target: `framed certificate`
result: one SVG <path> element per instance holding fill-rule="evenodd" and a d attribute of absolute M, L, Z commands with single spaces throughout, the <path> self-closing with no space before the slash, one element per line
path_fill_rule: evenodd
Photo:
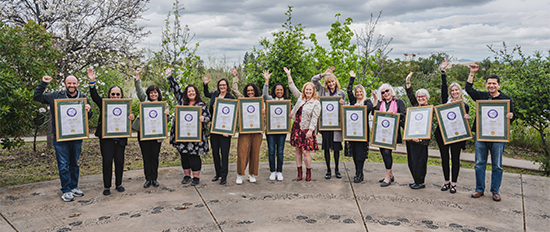
<path fill-rule="evenodd" d="M 367 112 L 366 107 L 362 106 L 343 106 L 342 109 L 342 116 L 341 114 L 343 129 L 343 139 L 346 141 L 356 141 L 367 142 L 367 122 L 368 124 L 367 117 Z"/>
<path fill-rule="evenodd" d="M 373 127 L 371 139 L 370 145 L 374 146 L 394 150 L 396 149 L 398 132 L 400 116 L 400 114 L 379 111 L 375 111 L 373 119 Z"/>
<path fill-rule="evenodd" d="M 281 101 L 277 100 L 270 100 L 266 101 L 266 105 L 267 111 L 266 109 L 267 125 L 266 134 L 285 134 L 290 133 L 291 127 L 289 115 L 291 108 L 291 100 L 285 100 Z"/>
<path fill-rule="evenodd" d="M 473 138 L 471 130 L 469 126 L 468 120 L 465 119 L 464 116 L 466 114 L 463 102 L 461 101 L 451 103 L 443 104 L 435 107 L 435 113 L 439 124 L 439 128 L 445 145 L 446 145 L 466 140 Z"/>
<path fill-rule="evenodd" d="M 78 98 L 74 99 L 55 99 L 54 102 L 55 112 L 56 140 L 57 142 L 77 140 L 88 138 L 89 133 L 88 128 L 88 115 L 85 109 L 87 102 L 86 98 Z"/>
<path fill-rule="evenodd" d="M 163 102 L 141 102 L 139 107 L 140 121 L 140 136 L 141 140 L 149 140 L 164 139 L 168 137 L 167 118 L 164 112 L 166 108 L 166 102 L 162 101 Z"/>
<path fill-rule="evenodd" d="M 200 142 L 202 139 L 202 124 L 199 119 L 202 114 L 202 107 L 198 106 L 176 106 L 175 115 L 175 142 Z"/>
<path fill-rule="evenodd" d="M 222 134 L 226 133 L 231 136 L 235 134 L 236 131 L 237 115 L 239 108 L 238 100 L 234 99 L 228 99 L 216 98 L 214 105 L 213 113 L 211 131 L 209 132 L 216 134 Z"/>
<path fill-rule="evenodd" d="M 510 120 L 506 118 L 506 114 L 510 112 L 510 100 L 478 100 L 476 103 L 476 110 L 477 108 L 476 117 L 476 137 L 477 141 L 496 142 L 510 142 Z"/>
<path fill-rule="evenodd" d="M 242 98 L 238 99 L 239 105 L 239 122 L 240 126 L 239 129 L 239 133 L 243 134 L 250 133 L 262 133 L 264 128 L 264 124 L 262 111 L 263 107 L 263 97 L 248 97 L 246 98 Z"/>
<path fill-rule="evenodd" d="M 102 104 L 102 111 L 100 117 L 102 117 L 102 138 L 122 138 L 131 137 L 131 124 L 128 118 L 131 113 L 132 99 L 103 99 Z"/>
<path fill-rule="evenodd" d="M 318 124 L 320 131 L 334 131 L 341 130 L 341 118 L 340 120 L 341 114 L 341 106 L 339 101 L 343 98 L 340 97 L 320 97 L 321 111 Z"/>
<path fill-rule="evenodd" d="M 430 105 L 431 106 L 423 106 L 413 107 L 407 108 L 407 115 L 405 118 L 405 130 L 403 140 L 424 139 L 428 139 L 432 138 L 432 118 L 434 108 Z"/>

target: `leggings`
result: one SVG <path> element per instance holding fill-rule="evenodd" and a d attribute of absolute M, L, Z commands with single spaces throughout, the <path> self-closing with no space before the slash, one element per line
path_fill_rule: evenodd
<path fill-rule="evenodd" d="M 349 142 L 351 151 L 352 156 L 353 154 L 353 159 L 355 164 L 356 174 L 362 173 L 364 166 L 365 161 L 368 156 L 368 143 L 364 142 Z"/>
<path fill-rule="evenodd" d="M 440 152 L 443 172 L 445 181 L 450 181 L 449 174 L 450 170 L 449 163 L 449 148 L 451 152 L 452 172 L 452 182 L 457 182 L 458 177 L 460 168 L 460 158 L 461 150 L 465 145 L 465 141 L 460 142 L 447 145 L 444 144 L 440 130 L 437 128 L 435 132 L 436 141 L 437 141 Z"/>
<path fill-rule="evenodd" d="M 183 169 L 190 169 L 193 171 L 200 171 L 201 169 L 202 162 L 201 161 L 201 157 L 197 155 L 195 155 L 180 153 L 181 159 L 181 164 Z"/>
<path fill-rule="evenodd" d="M 159 159 L 159 155 L 162 143 L 157 142 L 157 140 L 144 140 L 146 141 L 139 140 L 139 136 L 138 139 L 140 145 L 141 151 L 143 157 L 144 173 L 147 181 L 157 180 L 158 174 Z"/>
<path fill-rule="evenodd" d="M 391 170 L 392 168 L 393 161 L 392 154 L 392 150 L 383 148 L 381 148 L 379 149 L 383 159 L 385 166 L 386 170 Z"/>
<path fill-rule="evenodd" d="M 327 169 L 329 172 L 330 170 L 330 160 L 331 162 L 330 155 L 330 151 L 331 150 L 328 149 L 324 150 L 324 155 L 326 163 Z M 334 151 L 335 167 L 335 171 L 338 172 L 339 170 L 339 157 L 340 155 L 338 150 L 336 150 Z"/>

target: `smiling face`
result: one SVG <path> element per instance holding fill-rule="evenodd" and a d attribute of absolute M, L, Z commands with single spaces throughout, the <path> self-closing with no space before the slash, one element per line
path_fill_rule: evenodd
<path fill-rule="evenodd" d="M 384 88 L 386 89 L 381 89 L 381 95 L 383 99 L 387 101 L 391 101 L 392 97 L 391 90 L 388 88 Z"/>
<path fill-rule="evenodd" d="M 416 96 L 417 102 L 418 100 L 419 105 L 427 105 L 427 97 L 424 95 L 417 94 Z"/>
<path fill-rule="evenodd" d="M 364 93 L 362 89 L 360 88 L 356 88 L 355 91 L 355 96 L 359 102 L 360 101 L 364 98 Z"/>
<path fill-rule="evenodd" d="M 327 85 L 331 91 L 335 91 L 334 90 L 336 86 L 336 83 L 334 79 L 332 78 L 325 80 L 327 81 Z"/>
<path fill-rule="evenodd" d="M 69 94 L 69 95 L 74 96 L 76 93 L 77 89 L 79 85 L 78 81 L 76 77 L 72 75 L 66 77 L 65 82 L 66 89 Z"/>
<path fill-rule="evenodd" d="M 196 96 L 196 93 L 194 88 L 188 88 L 187 92 L 187 96 L 189 100 L 190 101 L 194 101 Z"/>
<path fill-rule="evenodd" d="M 277 98 L 283 98 L 284 92 L 283 86 L 281 85 L 277 85 L 275 88 L 275 94 Z"/>
<path fill-rule="evenodd" d="M 158 101 L 158 97 L 159 95 L 157 91 L 156 90 L 152 90 L 151 92 L 150 90 L 149 97 L 151 100 L 152 101 Z"/>
<path fill-rule="evenodd" d="M 460 95 L 461 91 L 457 86 L 452 86 L 451 89 L 451 96 L 453 101 L 454 101 L 458 100 Z"/>
<path fill-rule="evenodd" d="M 488 78 L 486 82 L 486 87 L 490 94 L 494 94 L 497 93 L 500 87 L 500 83 L 498 83 L 498 80 L 494 78 Z"/>
<path fill-rule="evenodd" d="M 304 88 L 304 93 L 307 99 L 309 99 L 313 97 L 314 90 L 312 86 L 310 85 L 306 85 L 305 90 Z"/>
<path fill-rule="evenodd" d="M 248 86 L 246 91 L 247 97 L 255 97 L 255 93 L 254 88 L 253 86 Z"/>
<path fill-rule="evenodd" d="M 109 94 L 109 98 L 114 99 L 120 99 L 122 97 L 122 93 L 120 88 L 116 87 L 112 88 Z"/>
<path fill-rule="evenodd" d="M 228 84 L 229 83 L 224 80 L 223 80 L 221 81 L 220 81 L 218 85 L 218 89 L 219 89 L 221 94 L 223 94 L 227 92 Z"/>

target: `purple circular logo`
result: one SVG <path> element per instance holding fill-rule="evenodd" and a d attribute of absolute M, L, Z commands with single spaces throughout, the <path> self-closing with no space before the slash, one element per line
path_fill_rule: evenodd
<path fill-rule="evenodd" d="M 359 117 L 356 113 L 353 113 L 353 115 L 352 113 L 350 117 L 352 121 L 356 121 L 360 118 Z"/>
<path fill-rule="evenodd" d="M 335 107 L 334 106 L 333 104 L 328 104 L 326 107 L 327 110 L 329 111 L 333 111 Z"/>
<path fill-rule="evenodd" d="M 496 110 L 492 109 L 490 110 L 489 110 L 487 114 L 489 118 L 494 119 L 498 117 L 498 112 Z"/>
<path fill-rule="evenodd" d="M 122 109 L 118 107 L 114 108 L 112 112 L 114 114 L 112 115 L 119 116 L 122 114 Z"/>
<path fill-rule="evenodd" d="M 67 112 L 66 112 L 69 117 L 73 117 L 76 116 L 77 112 L 76 109 L 71 107 L 71 108 L 68 109 Z"/>
<path fill-rule="evenodd" d="M 158 112 L 155 110 L 151 110 L 149 113 L 150 118 L 156 118 L 158 116 Z"/>
<path fill-rule="evenodd" d="M 415 119 L 418 120 L 418 121 L 423 119 L 423 115 L 421 113 L 417 113 L 415 116 Z"/>
<path fill-rule="evenodd" d="M 275 114 L 277 115 L 281 115 L 283 112 L 282 108 L 278 107 L 275 109 Z"/>
<path fill-rule="evenodd" d="M 247 112 L 252 113 L 255 111 L 255 107 L 251 105 L 250 104 L 247 108 Z"/>
<path fill-rule="evenodd" d="M 383 120 L 381 124 L 384 128 L 388 128 L 390 126 L 390 122 L 387 120 Z"/>
<path fill-rule="evenodd" d="M 447 118 L 450 120 L 455 120 L 457 116 L 456 113 L 452 112 L 450 112 L 447 114 Z"/>
<path fill-rule="evenodd" d="M 229 107 L 226 106 L 222 108 L 222 113 L 225 114 L 229 114 L 230 110 Z"/>
<path fill-rule="evenodd" d="M 193 120 L 193 116 L 190 114 L 186 114 L 184 117 L 184 118 L 187 122 L 191 122 Z"/>

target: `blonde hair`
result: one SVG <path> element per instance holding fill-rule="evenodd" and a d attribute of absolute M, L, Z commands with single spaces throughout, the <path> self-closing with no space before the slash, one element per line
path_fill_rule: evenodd
<path fill-rule="evenodd" d="M 452 87 L 456 87 L 460 90 L 459 91 L 458 101 L 464 101 L 464 99 L 461 85 L 456 82 L 452 82 L 448 89 L 448 100 L 453 101 L 452 97 L 451 92 Z"/>
<path fill-rule="evenodd" d="M 336 86 L 335 90 L 337 90 L 341 89 L 341 85 L 340 85 L 338 80 L 334 74 L 330 73 L 325 76 L 324 86 L 325 90 L 329 91 L 330 93 L 330 88 L 328 86 L 328 81 L 332 79 L 335 81 Z"/>
<path fill-rule="evenodd" d="M 318 99 L 315 86 L 312 82 L 308 82 L 304 84 L 302 90 L 301 89 L 302 94 L 301 98 L 305 100 L 306 99 L 305 90 L 306 86 L 308 86 L 308 85 L 312 87 L 313 91 L 312 99 Z"/>
<path fill-rule="evenodd" d="M 358 103 L 361 105 L 363 105 L 364 101 L 367 97 L 366 96 L 366 91 L 364 87 L 360 84 L 358 84 L 358 86 L 357 84 L 353 90 L 353 94 L 356 98 Z M 360 102 L 359 99 L 357 99 L 356 92 L 357 89 L 361 89 L 363 92 L 363 97 Z"/>

